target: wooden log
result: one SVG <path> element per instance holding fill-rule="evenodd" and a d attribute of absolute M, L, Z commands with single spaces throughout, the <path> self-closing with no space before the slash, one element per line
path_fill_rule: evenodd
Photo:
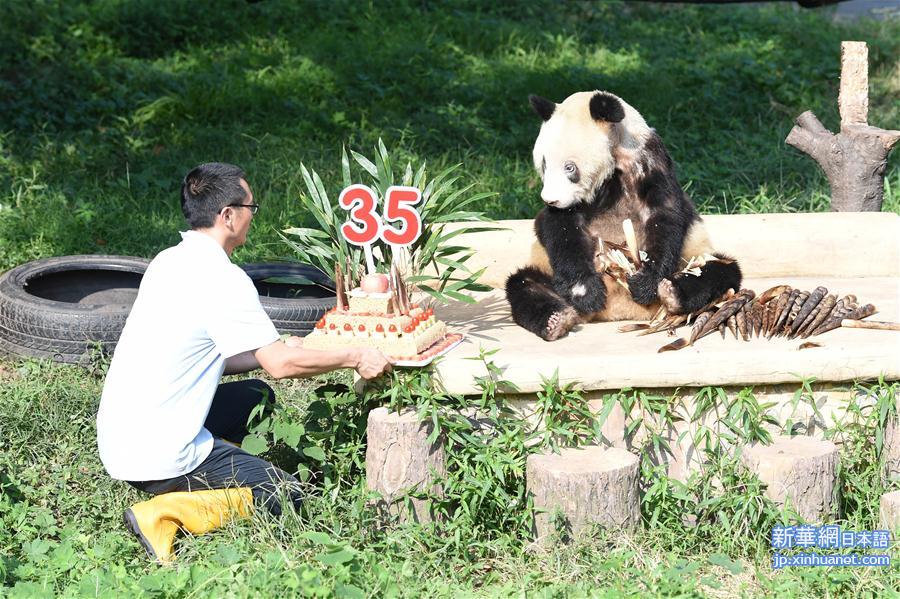
<path fill-rule="evenodd" d="M 897 398 L 895 405 L 895 415 L 888 417 L 884 432 L 882 454 L 882 465 L 883 479 L 886 484 L 900 479 L 900 422 L 897 415 L 900 415 L 900 398 Z"/>
<path fill-rule="evenodd" d="M 839 103 L 841 126 L 839 134 L 833 134 L 824 127 L 814 114 L 808 111 L 797 117 L 795 126 L 786 138 L 786 142 L 807 154 L 819 163 L 828 178 L 832 193 L 831 208 L 836 211 L 881 211 L 884 188 L 884 175 L 889 152 L 900 139 L 900 131 L 882 129 L 868 125 L 868 52 L 865 42 L 846 42 L 842 43 L 842 64 Z"/>
<path fill-rule="evenodd" d="M 419 522 L 429 522 L 434 518 L 426 500 L 406 497 L 410 490 L 430 490 L 433 495 L 440 496 L 441 488 L 434 480 L 445 475 L 445 456 L 441 438 L 430 445 L 427 440 L 433 429 L 431 422 L 421 422 L 415 412 L 410 410 L 399 413 L 390 412 L 384 407 L 374 409 L 369 413 L 367 427 L 366 472 L 367 489 L 380 493 L 381 497 L 376 506 L 383 513 L 402 520 L 412 519 Z M 408 500 L 411 504 L 411 512 L 408 508 Z"/>
<path fill-rule="evenodd" d="M 880 330 L 887 330 L 900 331 L 900 323 L 881 321 L 871 321 L 848 319 L 843 319 L 841 322 L 841 327 L 848 328 L 873 329 Z"/>
<path fill-rule="evenodd" d="M 527 460 L 526 475 L 528 492 L 532 498 L 535 511 L 533 532 L 538 541 L 548 540 L 557 531 L 562 538 L 575 537 L 594 523 L 616 530 L 637 528 L 640 521 L 639 490 L 639 459 L 624 449 L 589 446 L 578 449 L 564 449 L 559 453 L 532 454 Z M 556 521 L 556 513 L 562 514 L 563 522 Z M 557 529 L 557 524 L 562 524 L 563 530 Z"/>
<path fill-rule="evenodd" d="M 883 494 L 880 499 L 879 512 L 879 519 L 881 528 L 896 533 L 900 530 L 900 491 L 894 491 Z"/>
<path fill-rule="evenodd" d="M 842 66 L 838 101 L 842 127 L 853 124 L 868 124 L 868 50 L 866 42 L 844 41 L 841 45 L 841 62 Z"/>
<path fill-rule="evenodd" d="M 788 502 L 805 522 L 821 522 L 829 520 L 837 515 L 837 503 L 838 481 L 837 471 L 839 460 L 838 449 L 834 443 L 805 436 L 775 436 L 771 445 L 756 444 L 744 449 L 741 455 L 741 461 L 767 485 L 766 496 L 782 506 Z"/>

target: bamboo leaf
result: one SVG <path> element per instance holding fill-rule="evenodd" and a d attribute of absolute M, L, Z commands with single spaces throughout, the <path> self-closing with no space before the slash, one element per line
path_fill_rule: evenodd
<path fill-rule="evenodd" d="M 446 290 L 442 292 L 442 295 L 461 301 L 472 304 L 477 303 L 477 300 L 471 297 L 456 291 Z"/>
<path fill-rule="evenodd" d="M 436 223 L 440 223 L 458 221 L 464 221 L 481 220 L 486 217 L 480 212 L 457 211 L 430 217 L 431 222 Z"/>
<path fill-rule="evenodd" d="M 352 185 L 352 181 L 349 160 L 346 149 L 346 148 L 342 143 L 341 169 L 343 189 Z"/>
<path fill-rule="evenodd" d="M 426 163 L 423 161 L 415 175 L 412 185 L 417 188 L 421 190 L 425 182 L 426 168 Z"/>
<path fill-rule="evenodd" d="M 378 146 L 376 154 L 377 167 L 379 172 L 379 179 L 383 186 L 382 194 L 386 194 L 387 189 L 393 185 L 393 173 L 390 158 L 386 148 L 381 138 L 378 138 Z"/>
<path fill-rule="evenodd" d="M 469 271 L 462 262 L 458 261 L 445 257 L 439 257 L 435 260 L 440 264 L 444 264 L 442 265 L 448 266 L 455 270 L 461 270 L 467 272 Z"/>
<path fill-rule="evenodd" d="M 407 162 L 402 181 L 403 186 L 411 186 L 413 182 L 413 175 L 411 162 Z"/>
<path fill-rule="evenodd" d="M 378 175 L 378 169 L 369 159 L 362 155 L 352 150 L 351 149 L 351 154 L 355 161 L 367 172 L 374 178 L 377 179 Z"/>
<path fill-rule="evenodd" d="M 330 237 L 328 234 L 318 229 L 306 228 L 289 228 L 283 230 L 283 233 L 303 237 L 313 237 L 329 239 Z"/>

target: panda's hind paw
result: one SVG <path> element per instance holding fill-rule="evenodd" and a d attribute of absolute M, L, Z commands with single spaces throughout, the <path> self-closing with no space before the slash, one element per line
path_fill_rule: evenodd
<path fill-rule="evenodd" d="M 573 308 L 569 307 L 562 310 L 552 313 L 548 319 L 547 323 L 542 336 L 546 341 L 554 341 L 564 336 L 580 321 L 577 313 Z"/>

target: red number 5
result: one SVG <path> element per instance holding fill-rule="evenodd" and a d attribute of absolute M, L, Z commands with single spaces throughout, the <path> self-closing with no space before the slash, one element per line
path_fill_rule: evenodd
<path fill-rule="evenodd" d="M 384 219 L 391 222 L 402 221 L 404 225 L 399 229 L 385 223 L 381 232 L 382 239 L 390 245 L 406 246 L 411 244 L 417 240 L 422 231 L 422 223 L 421 218 L 417 210 L 411 207 L 421 201 L 421 193 L 417 188 L 402 186 L 392 186 L 387 190 Z"/>
<path fill-rule="evenodd" d="M 358 184 L 344 188 L 339 197 L 339 204 L 342 208 L 350 210 L 350 219 L 361 226 L 355 226 L 350 222 L 344 223 L 341 228 L 342 234 L 349 243 L 356 245 L 365 245 L 370 244 L 378 238 L 381 232 L 382 224 L 375 210 L 376 200 L 375 192 L 367 186 Z"/>

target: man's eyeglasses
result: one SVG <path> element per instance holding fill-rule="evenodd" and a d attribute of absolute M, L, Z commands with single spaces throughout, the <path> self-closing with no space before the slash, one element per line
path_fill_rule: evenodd
<path fill-rule="evenodd" d="M 234 204 L 229 204 L 224 207 L 242 207 L 250 209 L 251 214 L 255 215 L 258 211 L 260 206 L 257 204 L 246 204 L 232 203 Z"/>

